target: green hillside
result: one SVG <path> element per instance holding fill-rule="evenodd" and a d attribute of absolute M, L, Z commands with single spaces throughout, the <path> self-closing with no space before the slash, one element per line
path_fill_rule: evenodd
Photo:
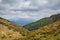
<path fill-rule="evenodd" d="M 43 27 L 38 28 L 40 29 L 34 30 L 31 32 L 30 33 L 27 37 L 27 40 L 29 39 L 30 40 L 60 40 L 60 20 L 59 20 L 55 22 L 47 25 Z"/>
<path fill-rule="evenodd" d="M 34 30 L 39 28 L 39 27 L 47 25 L 48 23 L 49 18 L 45 18 L 41 19 L 35 22 L 24 26 L 26 28 L 29 30 Z"/>
<path fill-rule="evenodd" d="M 28 34 L 30 32 L 28 30 L 22 27 L 11 22 L 7 20 L 0 17 L 0 24 L 7 26 L 9 29 L 13 29 L 13 30 L 18 32 L 24 36 Z"/>
<path fill-rule="evenodd" d="M 33 23 L 28 24 L 24 26 L 26 29 L 30 30 L 34 30 L 40 28 L 38 27 L 42 27 L 48 24 L 55 22 L 55 21 L 60 19 L 60 14 L 55 14 L 57 15 L 53 15 L 50 17 L 43 18 Z"/>

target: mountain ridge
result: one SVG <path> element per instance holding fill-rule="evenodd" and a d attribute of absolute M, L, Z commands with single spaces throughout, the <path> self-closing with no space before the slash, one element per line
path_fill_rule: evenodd
<path fill-rule="evenodd" d="M 19 32 L 24 35 L 28 35 L 26 34 L 29 33 L 29 31 L 28 30 L 24 28 L 19 25 L 17 25 L 7 20 L 0 17 L 0 24 L 7 26 L 8 26 L 9 29 L 14 29 L 14 30 Z M 24 34 L 24 32 L 25 32 L 25 33 Z"/>
<path fill-rule="evenodd" d="M 54 15 L 53 15 L 49 17 L 43 18 L 37 21 L 30 24 L 24 26 L 25 28 L 31 31 L 39 28 L 40 27 L 42 27 L 48 24 L 55 22 L 55 21 L 60 19 L 60 14 L 56 14 Z M 36 28 L 36 26 L 37 26 L 37 27 Z"/>

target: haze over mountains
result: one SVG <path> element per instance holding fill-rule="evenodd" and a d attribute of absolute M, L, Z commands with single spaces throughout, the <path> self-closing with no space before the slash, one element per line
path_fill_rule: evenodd
<path fill-rule="evenodd" d="M 15 19 L 7 19 L 9 20 L 16 24 L 21 25 L 23 26 L 29 24 L 27 23 L 31 23 L 37 21 L 31 18 L 17 18 Z"/>
<path fill-rule="evenodd" d="M 17 25 L 22 25 L 22 26 L 32 23 L 44 18 L 45 19 L 46 18 L 47 19 L 52 15 L 47 16 L 47 18 L 44 14 L 45 17 L 40 18 L 42 17 L 38 18 L 40 19 L 36 18 L 38 19 L 32 18 L 12 18 L 7 20 L 14 22 L 13 23 L 19 24 Z M 46 15 L 48 15 L 47 13 Z M 57 13 L 56 12 L 56 14 L 57 14 Z M 53 15 L 54 15 L 54 14 L 53 13 Z M 5 19 L 6 19 L 6 18 L 5 17 Z"/>

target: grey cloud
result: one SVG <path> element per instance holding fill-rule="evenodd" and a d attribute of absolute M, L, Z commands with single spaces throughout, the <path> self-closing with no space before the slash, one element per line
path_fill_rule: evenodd
<path fill-rule="evenodd" d="M 15 20 L 18 19 L 20 21 L 21 18 L 24 18 L 22 19 L 23 20 L 23 19 L 27 19 L 29 22 L 32 22 L 32 19 L 33 21 L 46 17 L 53 15 L 53 14 L 57 14 L 60 13 L 60 0 L 2 0 L 2 2 L 0 3 L 0 17 L 6 18 L 6 19 L 10 19 L 14 21 Z M 25 23 L 24 24 L 26 23 L 26 21 L 24 21 Z M 20 19 L 19 18 L 20 18 Z M 14 19 L 14 20 L 13 19 Z M 29 20 L 28 19 L 29 19 Z M 30 21 L 29 21 L 30 20 Z"/>
<path fill-rule="evenodd" d="M 28 12 L 38 12 L 40 10 L 38 9 L 10 9 L 13 11 L 17 11 Z"/>
<path fill-rule="evenodd" d="M 32 6 L 36 6 L 39 7 L 40 10 L 41 8 L 44 9 L 55 9 L 53 10 L 58 9 L 59 9 L 60 5 L 60 0 L 45 0 L 48 2 L 44 5 L 40 2 L 37 1 L 39 0 L 33 0 L 31 4 Z M 41 1 L 42 1 L 43 0 L 41 0 Z"/>
<path fill-rule="evenodd" d="M 48 0 L 48 5 L 47 3 L 46 8 L 55 10 L 59 9 L 60 5 L 60 0 Z"/>
<path fill-rule="evenodd" d="M 7 4 L 13 4 L 17 1 L 15 0 L 2 0 L 2 3 Z"/>
<path fill-rule="evenodd" d="M 19 2 L 30 1 L 28 0 L 2 0 L 2 3 L 7 4 L 12 4 L 10 5 L 14 4 L 17 4 Z"/>
<path fill-rule="evenodd" d="M 33 17 L 33 16 L 39 18 L 43 16 L 45 17 L 48 14 L 49 15 L 53 13 L 55 14 L 55 13 L 59 13 L 56 10 L 60 10 L 59 8 L 60 8 L 60 0 L 45 0 L 49 2 L 45 4 L 40 3 L 39 0 L 2 0 L 2 2 L 0 6 L 0 11 L 2 10 L 2 12 L 0 12 L 0 15 L 2 14 L 2 15 L 20 15 L 21 16 L 23 14 L 27 15 L 27 16 Z M 27 1 L 27 2 L 30 2 L 30 4 L 24 4 Z M 48 11 L 46 11 L 44 12 L 44 10 L 48 10 Z M 46 14 L 44 13 L 47 12 Z M 35 9 L 34 7 L 36 7 Z M 52 11 L 53 9 L 54 11 Z M 28 5 L 26 6 L 26 5 Z M 41 1 L 42 1 L 42 0 Z M 44 0 L 43 0 L 44 1 Z M 11 4 L 11 5 L 10 4 Z M 49 10 L 48 9 L 49 9 Z M 16 12 L 17 11 L 17 12 Z M 19 12 L 20 11 L 20 12 Z"/>
<path fill-rule="evenodd" d="M 0 12 L 0 15 L 4 15 L 4 13 L 2 12 Z"/>

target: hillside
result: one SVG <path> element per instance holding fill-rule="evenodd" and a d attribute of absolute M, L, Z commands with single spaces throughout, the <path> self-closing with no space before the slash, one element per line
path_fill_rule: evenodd
<path fill-rule="evenodd" d="M 28 24 L 24 26 L 25 28 L 31 31 L 32 30 L 39 29 L 37 28 L 42 27 L 48 24 L 55 22 L 55 21 L 60 19 L 60 14 L 57 14 L 53 15 L 49 17 L 43 18 L 33 23 Z"/>
<path fill-rule="evenodd" d="M 30 33 L 27 37 L 27 39 L 32 40 L 60 40 L 60 20 L 59 20 L 55 22 L 54 22 L 43 27 L 38 28 L 40 29 L 34 30 L 31 32 Z"/>
<path fill-rule="evenodd" d="M 49 18 L 47 17 L 48 18 L 44 18 L 32 23 L 25 25 L 24 27 L 31 31 L 32 30 L 38 29 L 39 27 L 47 25 L 48 23 Z"/>
<path fill-rule="evenodd" d="M 51 17 L 46 17 L 46 18 L 44 18 L 37 21 L 39 21 L 29 24 L 28 26 L 26 25 L 26 27 L 27 29 L 23 28 L 22 26 L 19 25 L 17 25 L 5 19 L 0 17 L 0 40 L 60 40 L 60 14 L 52 15 Z M 32 31 L 28 31 L 28 30 L 32 30 Z M 29 29 L 27 30 L 27 29 Z M 35 29 L 37 29 L 35 30 Z"/>
<path fill-rule="evenodd" d="M 7 20 L 0 17 L 0 24 L 1 24 L 8 27 L 9 29 L 13 29 L 13 30 L 18 32 L 24 36 L 28 34 L 30 32 L 28 30 L 22 27 L 11 22 Z"/>
<path fill-rule="evenodd" d="M 4 25 L 0 24 L 0 40 L 21 40 L 25 37 L 23 35 L 18 32 L 13 30 L 14 29 L 8 29 L 8 27 Z"/>

